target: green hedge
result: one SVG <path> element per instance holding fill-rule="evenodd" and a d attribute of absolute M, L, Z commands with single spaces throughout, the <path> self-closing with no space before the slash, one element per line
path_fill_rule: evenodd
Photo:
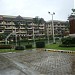
<path fill-rule="evenodd" d="M 32 48 L 32 44 L 27 44 L 29 45 L 25 45 L 25 48 L 28 49 Z"/>
<path fill-rule="evenodd" d="M 15 50 L 24 50 L 24 47 L 22 46 L 17 46 L 16 45 Z"/>
<path fill-rule="evenodd" d="M 21 42 L 34 42 L 34 40 L 22 39 Z M 35 39 L 35 42 L 42 41 L 47 41 L 47 39 Z"/>
<path fill-rule="evenodd" d="M 45 48 L 45 42 L 36 42 L 36 48 Z"/>
<path fill-rule="evenodd" d="M 13 47 L 10 45 L 0 45 L 0 49 L 11 49 Z"/>
<path fill-rule="evenodd" d="M 62 45 L 59 46 L 63 46 L 66 47 L 64 46 L 69 47 L 75 47 L 75 37 L 68 37 L 66 38 L 62 38 L 61 43 L 62 41 Z"/>

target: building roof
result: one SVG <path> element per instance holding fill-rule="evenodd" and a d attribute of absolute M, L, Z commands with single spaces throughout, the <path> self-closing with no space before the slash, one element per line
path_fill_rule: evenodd
<path fill-rule="evenodd" d="M 23 17 L 19 15 L 20 16 L 16 16 L 6 15 L 0 15 L 1 16 L 4 18 L 13 18 L 20 17 L 22 20 L 22 18 L 25 19 L 34 19 L 31 17 Z"/>
<path fill-rule="evenodd" d="M 52 21 L 58 23 L 63 23 L 67 22 L 67 21 L 55 20 Z M 48 23 L 53 22 L 51 21 L 53 20 L 49 20 L 49 21 L 46 22 Z"/>

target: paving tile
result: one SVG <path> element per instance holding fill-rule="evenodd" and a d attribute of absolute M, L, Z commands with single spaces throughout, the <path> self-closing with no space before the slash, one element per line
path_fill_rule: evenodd
<path fill-rule="evenodd" d="M 69 53 L 54 52 L 39 51 L 23 51 L 25 52 L 17 53 L 13 53 L 5 54 L 5 56 L 9 57 L 9 58 L 21 63 L 25 65 L 33 70 L 38 72 L 42 75 L 75 75 L 75 54 Z"/>

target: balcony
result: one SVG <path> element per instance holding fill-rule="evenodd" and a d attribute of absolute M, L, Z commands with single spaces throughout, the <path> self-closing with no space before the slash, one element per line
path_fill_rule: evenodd
<path fill-rule="evenodd" d="M 28 32 L 22 31 L 19 33 L 26 33 Z"/>
<path fill-rule="evenodd" d="M 62 26 L 61 24 L 61 27 L 67 27 L 64 25 Z"/>
<path fill-rule="evenodd" d="M 44 27 L 39 27 L 39 29 L 44 29 Z"/>
<path fill-rule="evenodd" d="M 1 25 L 15 25 L 15 24 L 10 22 L 10 23 L 3 22 L 1 23 L 0 24 Z"/>
<path fill-rule="evenodd" d="M 40 26 L 44 26 L 44 24 L 40 24 L 42 25 L 38 25 Z"/>
<path fill-rule="evenodd" d="M 6 27 L 8 28 L 4 28 L 7 29 L 14 29 L 11 27 Z"/>
<path fill-rule="evenodd" d="M 0 30 L 0 33 L 4 33 L 4 31 Z"/>
<path fill-rule="evenodd" d="M 35 33 L 39 33 L 39 31 L 35 31 Z"/>
<path fill-rule="evenodd" d="M 38 34 L 38 36 L 42 36 L 46 34 Z"/>
<path fill-rule="evenodd" d="M 30 28 L 26 28 L 28 29 L 32 29 L 32 27 Z"/>
<path fill-rule="evenodd" d="M 20 27 L 20 29 L 26 29 L 24 27 Z"/>
<path fill-rule="evenodd" d="M 26 36 L 34 36 L 31 34 L 29 35 L 29 34 Z"/>
<path fill-rule="evenodd" d="M 4 33 L 12 33 L 12 30 L 5 30 Z"/>

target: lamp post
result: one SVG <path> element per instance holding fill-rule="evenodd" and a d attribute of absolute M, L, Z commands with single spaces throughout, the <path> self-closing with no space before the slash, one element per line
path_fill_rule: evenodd
<path fill-rule="evenodd" d="M 49 24 L 47 27 L 47 33 L 48 43 L 49 45 Z"/>
<path fill-rule="evenodd" d="M 34 26 L 33 29 L 33 34 L 34 46 L 35 48 L 35 39 L 34 30 Z"/>
<path fill-rule="evenodd" d="M 15 29 L 15 35 L 16 45 L 17 47 L 17 38 L 16 27 Z"/>
<path fill-rule="evenodd" d="M 54 31 L 54 26 L 53 19 L 53 15 L 55 15 L 54 11 L 53 13 L 48 12 L 51 16 L 52 14 L 52 31 L 53 43 L 55 43 Z"/>

